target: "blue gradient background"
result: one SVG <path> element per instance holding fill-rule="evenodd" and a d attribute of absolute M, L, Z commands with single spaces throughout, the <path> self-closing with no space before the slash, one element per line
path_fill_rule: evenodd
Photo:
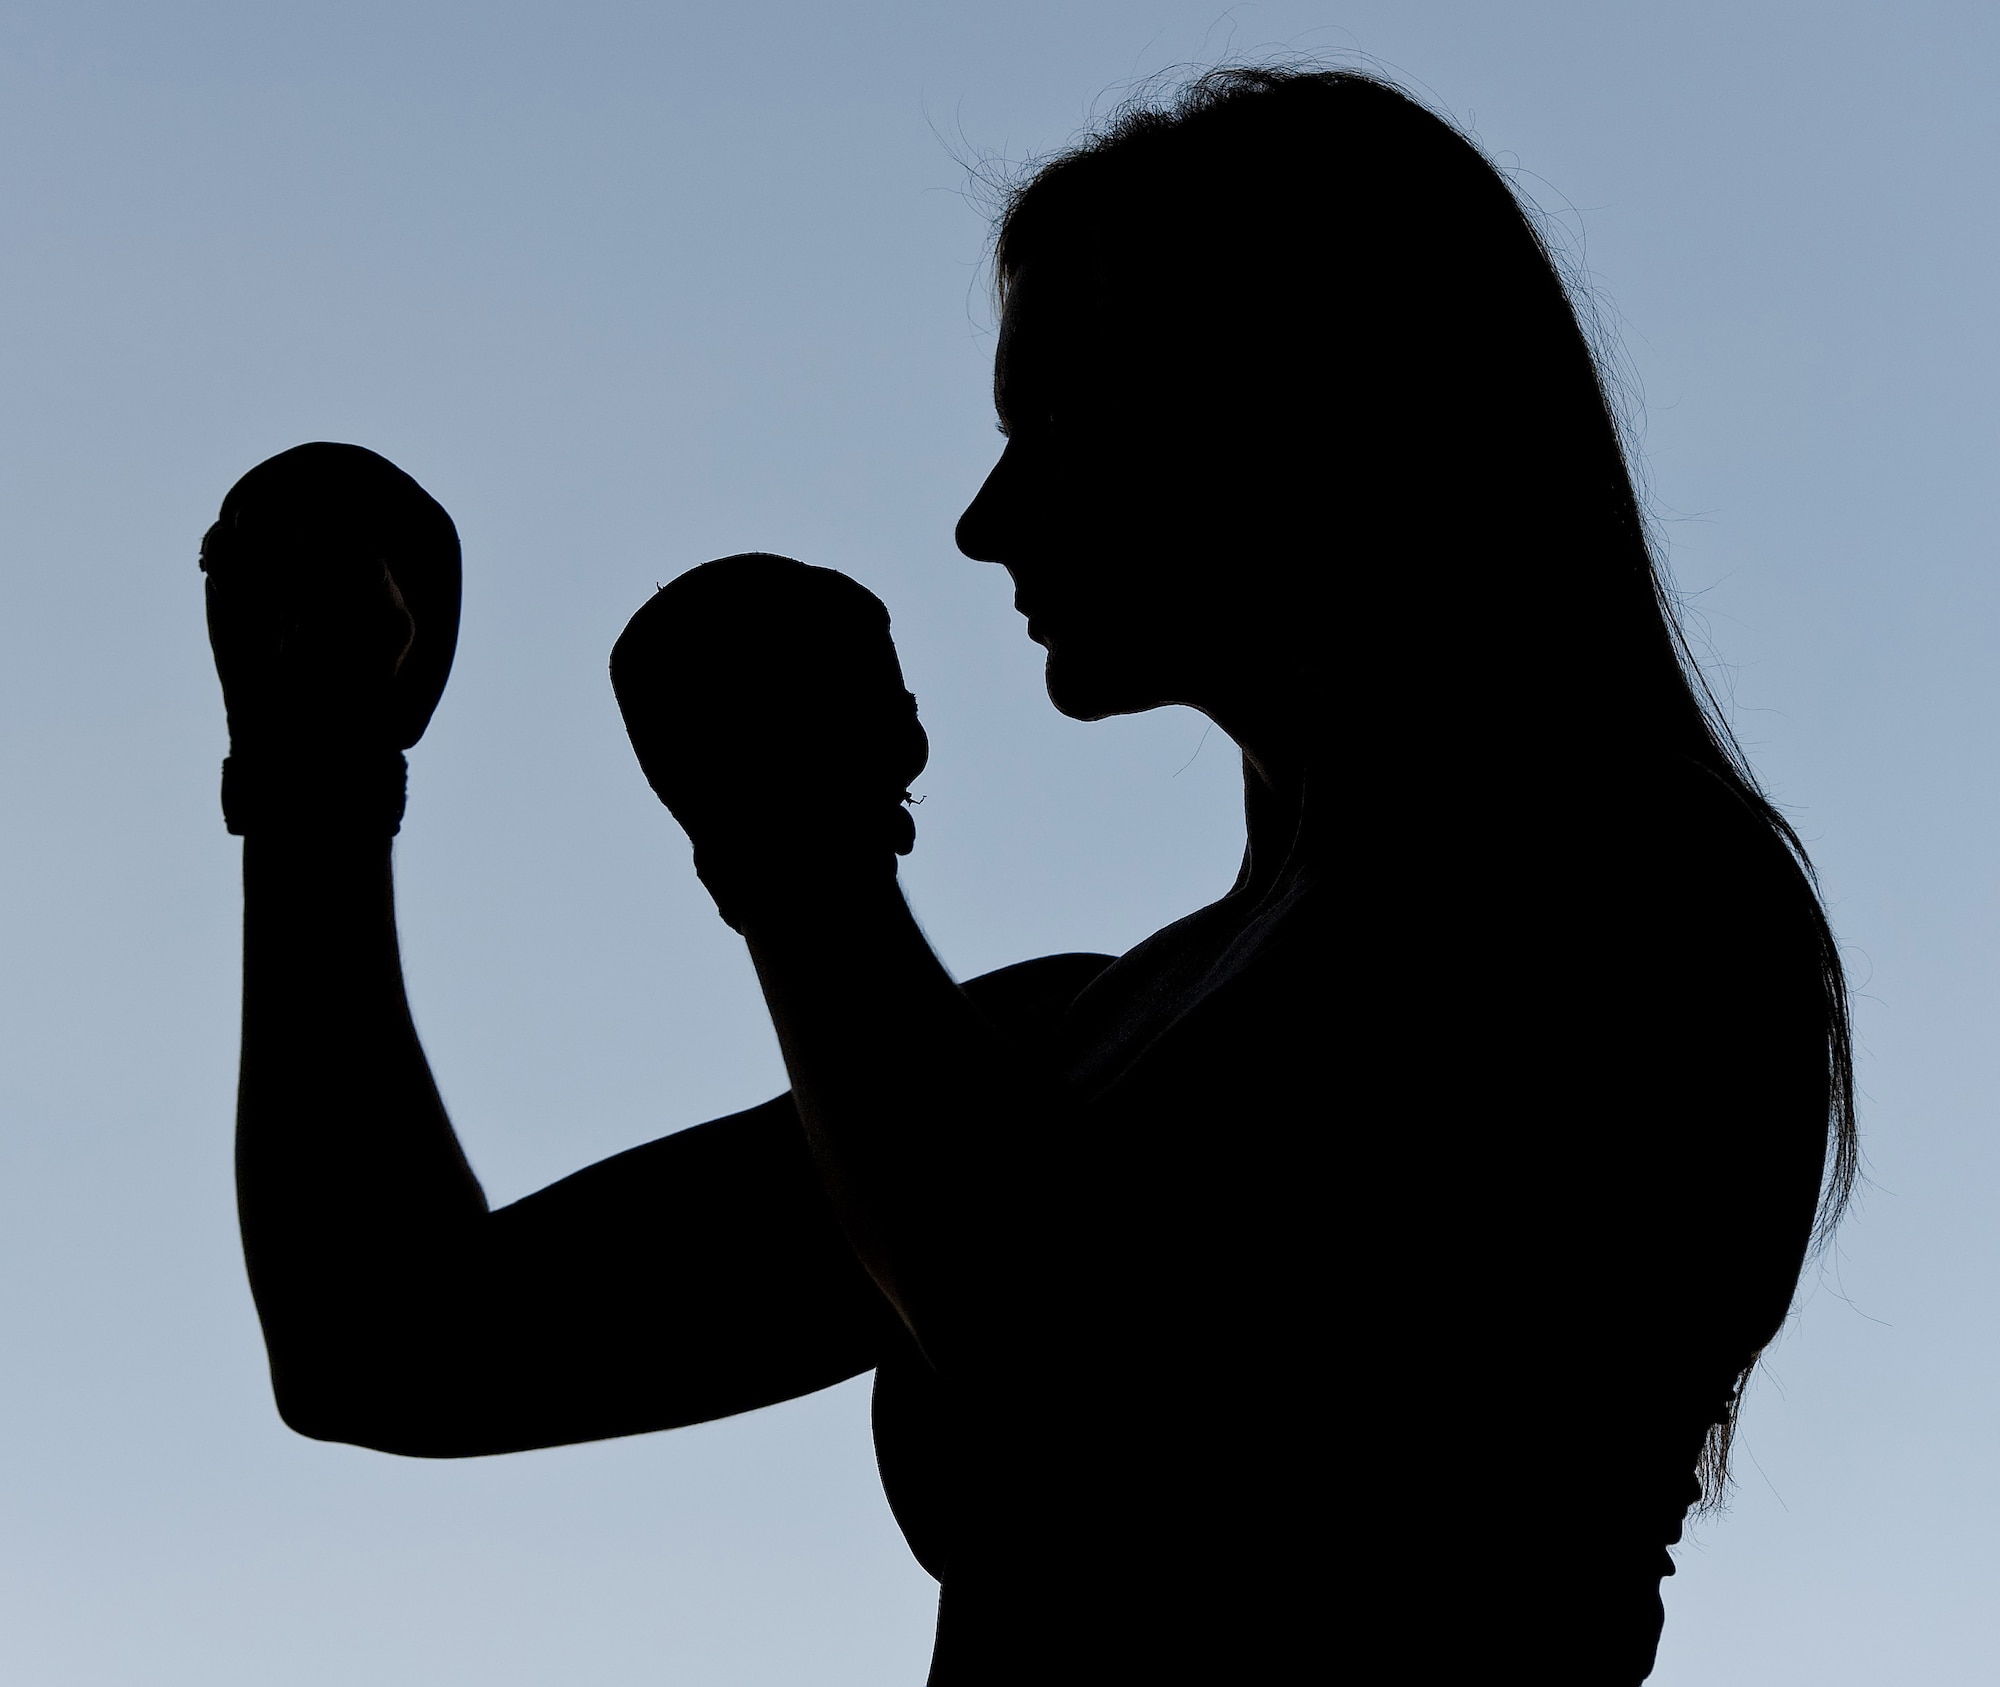
<path fill-rule="evenodd" d="M 1051 4 L 151 4 L 0 3 L 0 1589 L 0 1679 L 17 1687 L 399 1687 L 920 1682 L 933 1600 L 875 1489 L 862 1385 L 678 1435 L 449 1466 L 400 1461 L 292 1438 L 270 1408 L 230 1207 L 237 853 L 215 810 L 223 725 L 201 625 L 194 546 L 224 488 L 253 461 L 309 437 L 363 441 L 409 467 L 458 517 L 469 564 L 460 668 L 415 766 L 400 885 L 415 1010 L 455 1118 L 495 1199 L 783 1086 L 749 970 L 629 759 L 604 673 L 611 638 L 656 582 L 713 553 L 767 547 L 850 570 L 886 598 L 936 746 L 907 884 L 948 963 L 966 973 L 1053 948 L 1120 948 L 1227 885 L 1239 841 L 1233 757 L 1185 712 L 1081 728 L 1049 710 L 1001 572 L 956 558 L 950 524 L 993 457 L 981 220 L 957 155 L 1049 150 L 1138 75 L 1239 53 L 1368 51 L 1470 126 L 1575 235 L 1644 396 L 1643 450 L 1663 533 L 1740 732 L 1817 855 L 1859 988 L 1869 1186 L 1748 1403 L 1735 1505 L 1682 1550 L 1658 1682 L 1852 1687 L 1990 1679 L 2000 1484 L 1995 999 L 1994 369 L 1997 11 L 1973 4 L 1603 3 Z M 1550 1378 L 1550 1443 L 1523 1452 L 1520 1503 L 1561 1504 L 1562 1378 Z M 1509 1551 L 1504 1515 L 1471 1551 Z M 1365 1551 L 1367 1518 L 1329 1523 Z"/>

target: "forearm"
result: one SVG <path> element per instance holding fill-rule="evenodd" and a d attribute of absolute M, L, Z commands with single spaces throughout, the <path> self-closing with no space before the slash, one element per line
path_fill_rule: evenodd
<path fill-rule="evenodd" d="M 437 1261 L 467 1244 L 486 1203 L 453 1135 L 410 1019 L 401 979 L 387 837 L 302 838 L 276 834 L 246 839 L 243 1045 L 238 1108 L 237 1184 L 246 1257 L 282 1400 L 289 1381 L 355 1366 L 371 1344 L 395 1344 L 398 1329 L 422 1304 Z"/>
<path fill-rule="evenodd" d="M 1035 1150 L 1024 1140 L 1058 1105 L 1057 1088 L 1024 1047 L 1006 1037 L 974 1006 L 933 955 L 892 878 L 825 887 L 808 910 L 771 911 L 749 926 L 750 946 L 780 1039 L 801 1117 L 836 1209 L 871 1275 L 927 1346 L 948 1340 L 993 1279 L 1015 1274 L 1023 1247 L 1020 1201 L 1009 1169 Z"/>

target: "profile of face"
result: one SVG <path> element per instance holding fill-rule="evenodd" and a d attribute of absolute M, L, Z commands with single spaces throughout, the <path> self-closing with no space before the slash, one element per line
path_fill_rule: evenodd
<path fill-rule="evenodd" d="M 995 403 L 1007 447 L 956 527 L 962 553 L 1007 568 L 1031 639 L 1045 647 L 1049 697 L 1064 714 L 1086 721 L 1182 702 L 1215 714 L 1254 663 L 1256 583 L 1272 563 L 1227 517 L 1244 492 L 1216 435 L 1220 420 L 1195 400 L 1172 403 L 1173 387 L 1104 272 L 1036 263 L 1010 279 L 996 354 Z"/>

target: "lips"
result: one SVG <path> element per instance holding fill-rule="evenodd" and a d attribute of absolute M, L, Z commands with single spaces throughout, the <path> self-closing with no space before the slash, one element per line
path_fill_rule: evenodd
<path fill-rule="evenodd" d="M 1017 589 L 1013 603 L 1014 610 L 1026 619 L 1028 639 L 1039 644 L 1046 644 L 1046 624 L 1040 612 L 1044 606 L 1032 603 Z"/>

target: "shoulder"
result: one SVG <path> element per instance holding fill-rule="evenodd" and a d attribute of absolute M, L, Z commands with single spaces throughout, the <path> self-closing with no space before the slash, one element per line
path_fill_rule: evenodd
<path fill-rule="evenodd" d="M 1029 1030 L 1054 1027 L 1079 995 L 1115 958 L 1109 955 L 1090 952 L 1066 952 L 1027 960 L 980 975 L 962 984 L 966 994 L 991 1020 L 1008 1030 Z"/>

